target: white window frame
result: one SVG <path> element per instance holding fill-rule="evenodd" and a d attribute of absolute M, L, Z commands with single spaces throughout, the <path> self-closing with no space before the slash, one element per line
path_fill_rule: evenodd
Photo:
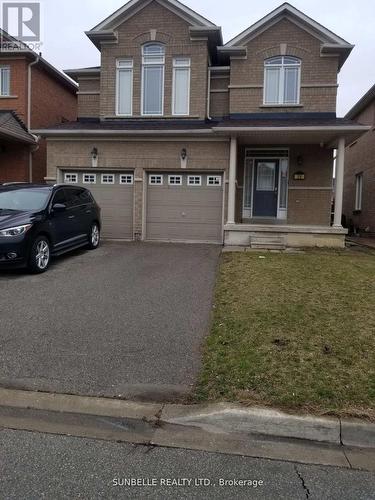
<path fill-rule="evenodd" d="M 221 187 L 222 185 L 222 176 L 220 175 L 214 175 L 210 176 L 207 176 L 207 186 L 212 187 Z M 210 183 L 210 180 L 213 180 L 213 183 Z M 218 183 L 215 181 L 219 181 Z"/>
<path fill-rule="evenodd" d="M 153 175 L 149 175 L 149 185 L 159 185 L 159 186 L 163 185 L 163 175 L 157 174 L 151 174 Z M 157 182 L 157 179 L 161 180 L 159 181 L 161 182 Z"/>
<path fill-rule="evenodd" d="M 96 178 L 96 174 L 88 173 L 84 173 L 83 176 L 83 184 L 96 184 L 97 179 Z M 94 180 L 93 181 L 89 180 L 85 180 L 86 175 L 87 176 L 93 177 Z"/>
<path fill-rule="evenodd" d="M 189 175 L 188 178 L 188 186 L 194 187 L 198 187 L 202 186 L 202 176 L 200 175 Z M 199 183 L 196 183 L 195 180 L 196 179 L 199 179 Z M 191 180 L 193 180 L 194 178 L 194 181 Z"/>
<path fill-rule="evenodd" d="M 141 82 L 141 116 L 153 117 L 154 116 L 164 116 L 165 84 L 165 47 L 163 44 L 156 42 L 152 42 L 146 44 L 142 46 L 142 59 Z M 144 107 L 144 90 L 145 72 L 145 68 L 152 66 L 162 66 L 162 80 L 161 87 L 162 91 L 161 108 L 161 112 L 156 114 L 154 113 L 146 113 Z M 159 61 L 157 56 L 153 56 L 145 54 L 145 49 L 152 45 L 157 45 L 163 48 L 163 54 L 159 56 Z"/>
<path fill-rule="evenodd" d="M 264 75 L 263 98 L 263 105 L 270 106 L 293 106 L 300 105 L 301 76 L 301 60 L 293 56 L 278 56 L 269 58 L 264 61 Z M 298 68 L 297 85 L 297 98 L 295 102 L 285 102 L 285 96 L 284 94 L 285 88 L 286 68 Z M 279 81 L 278 98 L 277 102 L 266 102 L 267 88 L 267 69 L 278 69 L 279 73 Z M 281 63 L 276 64 L 272 64 L 270 61 L 281 58 Z M 294 63 L 285 63 L 285 58 L 292 59 L 296 62 Z"/>
<path fill-rule="evenodd" d="M 173 175 L 173 174 L 168 176 L 168 185 L 175 186 L 182 186 L 182 175 Z M 173 178 L 174 180 L 178 179 L 178 182 L 173 182 Z"/>
<path fill-rule="evenodd" d="M 105 173 L 101 174 L 101 184 L 108 184 L 112 185 L 115 184 L 115 174 L 109 173 Z M 106 180 L 105 181 L 105 177 L 112 177 L 112 181 Z"/>
<path fill-rule="evenodd" d="M 71 173 L 67 172 L 69 173 L 64 173 L 64 183 L 67 184 L 77 184 L 78 182 L 78 174 L 76 173 Z"/>
<path fill-rule="evenodd" d="M 354 210 L 357 211 L 361 211 L 362 209 L 363 195 L 363 174 L 362 172 L 355 175 L 355 205 Z"/>
<path fill-rule="evenodd" d="M 116 115 L 125 117 L 128 116 L 133 116 L 133 93 L 134 67 L 133 58 L 121 58 L 116 60 Z M 130 113 L 128 114 L 120 113 L 120 72 L 127 72 L 131 73 L 130 101 Z"/>
<path fill-rule="evenodd" d="M 134 175 L 132 174 L 120 174 L 119 177 L 119 184 L 124 185 L 133 185 L 134 183 Z"/>
<path fill-rule="evenodd" d="M 190 112 L 190 103 L 191 81 L 191 59 L 187 57 L 177 57 L 173 59 L 173 71 L 172 94 L 172 115 L 177 116 L 189 116 Z M 176 75 L 179 70 L 188 71 L 188 77 L 187 100 L 187 113 L 177 113 L 176 110 Z"/>
<path fill-rule="evenodd" d="M 10 90 L 11 84 L 10 80 L 11 76 L 11 71 L 10 66 L 0 66 L 0 96 L 4 96 L 5 97 L 10 96 Z M 8 87 L 5 93 L 2 93 L 1 88 L 2 88 L 3 72 L 7 72 L 8 74 Z"/>

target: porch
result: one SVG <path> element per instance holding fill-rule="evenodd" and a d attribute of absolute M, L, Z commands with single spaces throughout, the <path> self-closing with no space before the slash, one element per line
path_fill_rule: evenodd
<path fill-rule="evenodd" d="M 226 245 L 243 245 L 255 248 L 320 247 L 344 247 L 347 230 L 342 227 L 342 208 L 345 147 L 359 137 L 368 128 L 332 117 L 323 124 L 321 119 L 306 120 L 291 118 L 283 120 L 278 119 L 228 120 L 226 126 L 217 127 L 217 132 L 230 134 L 230 162 L 228 186 L 226 223 L 224 227 L 224 241 Z M 335 198 L 333 219 L 332 221 L 332 206 Z M 335 170 L 335 184 L 333 181 Z"/>

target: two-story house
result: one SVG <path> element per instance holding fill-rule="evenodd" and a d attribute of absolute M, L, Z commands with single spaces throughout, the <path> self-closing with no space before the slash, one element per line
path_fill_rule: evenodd
<path fill-rule="evenodd" d="M 48 181 L 79 184 L 90 188 L 103 210 L 103 236 L 113 238 L 192 242 L 210 242 L 275 248 L 289 246 L 343 246 L 346 232 L 341 225 L 342 197 L 345 146 L 360 136 L 368 128 L 336 116 L 337 74 L 354 47 L 289 4 L 284 4 L 224 45 L 219 27 L 176 0 L 132 0 L 86 34 L 101 52 L 101 66 L 65 71 L 79 83 L 78 102 L 78 121 L 65 123 L 48 130 L 35 130 L 48 139 Z M 338 149 L 335 216 L 331 226 L 331 209 L 333 166 L 333 150 Z"/>
<path fill-rule="evenodd" d="M 46 141 L 31 134 L 29 129 L 52 126 L 64 120 L 68 121 L 77 120 L 77 86 L 72 80 L 52 66 L 43 58 L 0 29 L 1 40 L 0 53 L 0 183 L 7 182 L 43 182 L 46 175 Z"/>
<path fill-rule="evenodd" d="M 375 84 L 353 107 L 347 114 L 346 118 L 356 121 L 361 124 L 368 125 L 371 129 L 356 141 L 352 142 L 347 148 L 346 155 L 346 164 L 344 180 L 344 213 L 347 226 L 357 233 L 375 236 Z"/>

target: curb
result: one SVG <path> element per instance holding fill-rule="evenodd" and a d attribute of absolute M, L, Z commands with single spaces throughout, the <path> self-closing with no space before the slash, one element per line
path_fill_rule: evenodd
<path fill-rule="evenodd" d="M 239 435 L 302 440 L 332 445 L 375 449 L 375 425 L 354 419 L 346 419 L 293 415 L 276 410 L 258 407 L 246 408 L 240 405 L 223 403 L 196 405 L 182 405 L 147 403 L 142 403 L 112 399 L 5 389 L 0 389 L 0 407 L 27 409 L 64 413 L 129 419 L 135 421 L 142 421 L 160 428 L 167 424 L 180 428 L 184 427 L 213 434 L 218 436 Z"/>

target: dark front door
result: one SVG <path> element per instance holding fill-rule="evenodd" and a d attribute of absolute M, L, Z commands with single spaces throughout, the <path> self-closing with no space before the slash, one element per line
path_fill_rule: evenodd
<path fill-rule="evenodd" d="M 254 183 L 253 216 L 260 217 L 277 217 L 278 186 L 279 166 L 279 160 L 255 160 Z"/>

